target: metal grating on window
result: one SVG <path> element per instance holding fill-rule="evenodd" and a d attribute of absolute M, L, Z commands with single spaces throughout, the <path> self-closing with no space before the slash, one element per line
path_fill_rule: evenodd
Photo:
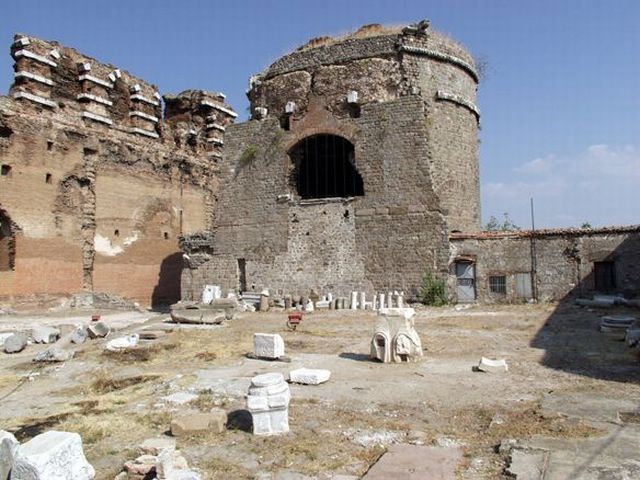
<path fill-rule="evenodd" d="M 506 276 L 502 275 L 489 276 L 489 288 L 491 293 L 506 294 Z"/>

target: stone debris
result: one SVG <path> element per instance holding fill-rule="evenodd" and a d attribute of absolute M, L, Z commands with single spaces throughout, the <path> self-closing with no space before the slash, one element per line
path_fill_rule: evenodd
<path fill-rule="evenodd" d="M 259 358 L 272 359 L 277 359 L 284 356 L 285 353 L 284 342 L 281 336 L 277 334 L 255 333 L 254 336 L 254 355 Z"/>
<path fill-rule="evenodd" d="M 60 330 L 56 328 L 47 326 L 38 325 L 32 328 L 31 335 L 34 343 L 43 343 L 48 344 L 56 342 L 60 336 Z"/>
<path fill-rule="evenodd" d="M 189 469 L 188 463 L 180 451 L 175 450 L 175 439 L 166 437 L 145 440 L 139 448 L 143 453 L 134 460 L 128 461 L 124 464 L 123 471 L 116 476 L 114 480 L 142 480 L 146 479 L 161 480 L 202 480 L 202 476 L 196 471 Z"/>
<path fill-rule="evenodd" d="M 156 340 L 166 335 L 167 333 L 166 331 L 162 330 L 143 330 L 138 332 L 140 340 Z"/>
<path fill-rule="evenodd" d="M 239 307 L 235 298 L 218 298 L 212 300 L 210 304 L 206 305 L 193 302 L 178 302 L 170 307 L 171 320 L 175 323 L 200 324 L 219 324 L 226 320 L 231 320 L 235 310 Z"/>
<path fill-rule="evenodd" d="M 381 308 L 378 312 L 374 334 L 371 343 L 370 355 L 372 359 L 378 359 L 384 363 L 417 361 L 423 355 L 420 337 L 414 327 L 414 318 L 415 312 L 413 308 Z"/>
<path fill-rule="evenodd" d="M 147 439 L 140 444 L 138 448 L 141 455 L 145 454 L 150 455 L 156 456 L 162 451 L 166 449 L 175 450 L 176 446 L 176 440 L 173 438 L 164 436 L 166 437 L 159 437 L 151 438 Z"/>
<path fill-rule="evenodd" d="M 0 347 L 4 348 L 4 344 L 5 340 L 14 334 L 14 332 L 3 332 L 5 333 L 0 333 Z"/>
<path fill-rule="evenodd" d="M 77 433 L 56 431 L 52 430 L 37 436 L 25 443 L 19 446 L 11 474 L 12 480 L 90 480 L 94 478 L 95 474 L 94 468 L 88 463 L 84 455 L 81 438 Z"/>
<path fill-rule="evenodd" d="M 290 390 L 281 373 L 268 373 L 253 377 L 249 389 L 247 399 L 248 410 L 251 412 L 253 421 L 253 433 L 256 435 L 275 435 L 289 432 L 288 415 L 288 407 L 290 399 Z"/>
<path fill-rule="evenodd" d="M 71 338 L 71 342 L 75 344 L 80 344 L 84 343 L 87 339 L 89 334 L 88 335 L 87 327 L 82 326 L 78 326 L 80 327 L 77 327 L 73 330 Z"/>
<path fill-rule="evenodd" d="M 109 341 L 106 345 L 106 350 L 114 352 L 118 352 L 133 348 L 137 346 L 139 342 L 139 335 L 136 333 L 117 338 Z"/>
<path fill-rule="evenodd" d="M 478 371 L 489 373 L 505 372 L 508 371 L 508 365 L 505 359 L 493 359 L 485 357 L 481 357 L 481 359 L 476 369 Z"/>
<path fill-rule="evenodd" d="M 270 297 L 269 290 L 265 289 L 261 291 L 260 296 L 259 307 L 259 311 L 264 312 L 268 311 L 269 309 L 269 303 Z"/>
<path fill-rule="evenodd" d="M 289 372 L 290 382 L 309 385 L 317 385 L 326 382 L 330 379 L 331 373 L 329 370 L 321 369 L 314 369 L 300 368 Z"/>
<path fill-rule="evenodd" d="M 56 345 L 54 345 L 42 351 L 37 353 L 33 361 L 38 362 L 64 362 L 74 357 L 74 352 L 60 347 Z"/>
<path fill-rule="evenodd" d="M 4 349 L 6 353 L 17 353 L 23 350 L 27 346 L 27 342 L 28 338 L 27 334 L 23 332 L 17 332 L 5 339 L 4 344 Z"/>
<path fill-rule="evenodd" d="M 198 395 L 192 393 L 186 392 L 178 392 L 161 398 L 166 402 L 178 405 L 183 405 L 195 400 L 198 398 Z"/>
<path fill-rule="evenodd" d="M 90 338 L 94 339 L 106 337 L 110 332 L 110 327 L 104 322 L 99 321 L 89 325 L 87 328 L 87 332 Z"/>
<path fill-rule="evenodd" d="M 214 285 L 205 285 L 202 294 L 202 304 L 206 305 L 211 304 L 213 300 L 221 298 L 221 287 Z"/>
<path fill-rule="evenodd" d="M 15 439 L 14 435 L 6 431 L 0 430 L 0 479 L 5 480 L 7 479 L 12 468 L 19 446 L 19 442 Z"/>
<path fill-rule="evenodd" d="M 631 326 L 626 332 L 625 341 L 626 345 L 631 348 L 632 347 L 637 346 L 640 342 L 640 328 L 633 328 L 632 330 Z"/>
<path fill-rule="evenodd" d="M 622 331 L 626 330 L 635 322 L 636 318 L 632 316 L 624 315 L 610 315 L 601 317 L 600 331 L 605 332 L 611 332 Z"/>
<path fill-rule="evenodd" d="M 193 412 L 189 412 L 181 414 L 172 419 L 170 428 L 172 436 L 178 437 L 201 433 L 210 432 L 220 433 L 224 432 L 226 428 L 227 416 L 225 411 L 221 409 L 212 409 L 209 413 Z"/>

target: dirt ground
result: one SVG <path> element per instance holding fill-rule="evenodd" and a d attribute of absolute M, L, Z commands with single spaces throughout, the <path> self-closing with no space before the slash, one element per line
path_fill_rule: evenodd
<path fill-rule="evenodd" d="M 44 346 L 32 345 L 17 355 L 0 354 L 0 423 L 22 441 L 49 429 L 76 431 L 82 436 L 86 456 L 96 469 L 98 479 L 113 479 L 125 461 L 137 457 L 136 448 L 144 439 L 167 434 L 172 415 L 188 409 L 207 411 L 215 406 L 224 408 L 229 416 L 229 429 L 224 433 L 177 439 L 178 448 L 208 479 L 251 478 L 266 472 L 297 472 L 312 478 L 332 478 L 338 475 L 362 476 L 392 442 L 461 447 L 465 455 L 456 475 L 461 479 L 509 479 L 505 473 L 506 457 L 496 449 L 504 438 L 525 439 L 540 436 L 565 439 L 582 439 L 606 435 L 606 427 L 579 416 L 570 416 L 542 407 L 545 399 L 579 395 L 594 399 L 621 398 L 640 403 L 640 372 L 638 361 L 619 338 L 596 331 L 602 312 L 568 305 L 534 305 L 419 308 L 415 323 L 424 347 L 424 360 L 409 364 L 383 364 L 370 361 L 368 356 L 375 315 L 371 312 L 342 310 L 308 314 L 296 332 L 286 329 L 284 312 L 241 313 L 223 326 L 178 328 L 128 354 L 107 354 L 102 350 L 106 340 L 92 340 L 76 347 L 75 358 L 63 364 L 35 364 L 30 359 Z M 290 434 L 258 438 L 247 432 L 246 394 L 252 375 L 275 371 L 285 373 L 301 366 L 332 370 L 331 381 L 318 386 L 291 385 Z M 282 334 L 290 363 L 250 359 L 253 332 Z M 151 314 L 140 324 L 140 312 L 131 312 L 133 323 L 109 337 L 143 328 L 167 327 L 168 315 Z M 509 372 L 492 374 L 472 371 L 481 356 L 507 359 Z M 0 316 L 0 331 L 32 323 L 34 316 L 8 315 Z M 172 405 L 162 398 L 174 392 L 198 393 L 197 399 L 187 405 Z M 72 324 L 59 312 L 44 323 Z M 113 317 L 123 326 L 122 312 Z M 67 317 L 83 317 L 76 310 Z M 108 323 L 109 312 L 102 312 Z"/>

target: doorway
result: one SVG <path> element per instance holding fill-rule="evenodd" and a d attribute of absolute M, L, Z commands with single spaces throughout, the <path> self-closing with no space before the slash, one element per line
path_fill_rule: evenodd
<path fill-rule="evenodd" d="M 468 261 L 458 261 L 455 263 L 456 283 L 457 299 L 459 303 L 467 303 L 474 302 L 476 298 L 475 289 L 475 263 Z"/>

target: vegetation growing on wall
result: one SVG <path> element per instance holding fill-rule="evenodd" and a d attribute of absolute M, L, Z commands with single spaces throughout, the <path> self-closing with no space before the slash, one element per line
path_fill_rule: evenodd
<path fill-rule="evenodd" d="M 426 272 L 423 277 L 422 282 L 419 299 L 423 304 L 433 306 L 441 306 L 447 304 L 447 299 L 445 281 L 441 279 L 435 278 L 431 272 Z"/>

